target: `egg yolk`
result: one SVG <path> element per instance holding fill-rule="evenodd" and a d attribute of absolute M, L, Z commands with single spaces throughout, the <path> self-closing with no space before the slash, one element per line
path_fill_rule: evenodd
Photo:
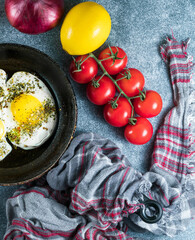
<path fill-rule="evenodd" d="M 44 116 L 43 114 L 44 110 L 42 103 L 35 97 L 31 95 L 23 94 L 21 94 L 21 95 L 13 100 L 11 104 L 11 111 L 15 120 L 21 125 L 26 124 L 37 125 L 41 120 Z"/>
<path fill-rule="evenodd" d="M 0 120 L 0 139 L 2 139 L 3 138 L 5 134 L 5 130 L 3 122 Z"/>

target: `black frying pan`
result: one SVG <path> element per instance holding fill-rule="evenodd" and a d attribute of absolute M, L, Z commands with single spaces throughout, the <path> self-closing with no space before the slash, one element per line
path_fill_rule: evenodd
<path fill-rule="evenodd" d="M 4 70 L 8 73 L 8 77 L 11 77 L 14 72 L 19 71 L 27 71 L 36 75 L 47 85 L 54 97 L 58 111 L 58 120 L 56 128 L 50 139 L 37 149 L 25 151 L 18 148 L 13 150 L 3 161 L 0 161 L 0 185 L 8 185 L 21 184 L 35 179 L 42 175 L 53 166 L 59 159 L 66 149 L 70 142 L 76 127 L 77 109 L 75 96 L 70 84 L 66 77 L 64 72 L 60 68 L 50 57 L 40 51 L 30 47 L 16 44 L 0 44 L 0 68 Z"/>

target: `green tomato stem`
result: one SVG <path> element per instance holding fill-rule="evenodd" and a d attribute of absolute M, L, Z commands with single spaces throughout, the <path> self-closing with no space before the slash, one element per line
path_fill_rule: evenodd
<path fill-rule="evenodd" d="M 105 75 L 105 73 L 103 73 L 99 79 L 97 80 L 98 84 L 99 82 Z"/>
<path fill-rule="evenodd" d="M 122 93 L 120 92 L 115 101 L 117 102 L 120 97 Z"/>
<path fill-rule="evenodd" d="M 81 58 L 77 63 L 76 59 L 72 56 L 74 62 L 77 69 L 72 72 L 81 72 L 82 71 L 81 66 L 83 63 L 84 62 L 90 57 L 89 55 L 83 60 L 82 61 L 83 57 L 83 55 Z"/>
<path fill-rule="evenodd" d="M 102 70 L 105 76 L 109 77 L 115 85 L 121 94 L 124 95 L 128 100 L 129 98 L 123 91 L 119 86 L 115 79 L 111 77 L 105 69 L 101 62 L 93 53 L 89 53 L 90 57 L 94 58 L 95 61 L 96 59 L 96 61 Z"/>
<path fill-rule="evenodd" d="M 82 65 L 82 63 L 86 61 L 90 56 L 89 55 L 83 60 L 81 59 L 80 65 Z"/>
<path fill-rule="evenodd" d="M 114 56 L 110 56 L 110 57 L 105 58 L 98 61 L 102 61 L 101 62 L 112 58 L 113 60 Z"/>
<path fill-rule="evenodd" d="M 92 80 L 92 85 L 96 88 L 98 88 L 100 85 L 100 83 L 99 83 L 101 79 L 105 76 L 104 72 L 98 80 L 93 79 L 95 80 Z"/>
<path fill-rule="evenodd" d="M 124 92 L 119 86 L 117 82 L 113 77 L 108 74 L 108 72 L 107 72 L 102 64 L 102 63 L 93 53 L 89 53 L 89 56 L 93 58 L 97 63 L 100 67 L 103 72 L 103 76 L 104 75 L 110 78 L 115 85 L 119 92 L 120 97 L 121 95 L 121 94 L 128 100 L 132 108 L 131 117 L 132 118 L 134 114 L 134 109 L 133 105 L 131 101 L 131 98 L 127 96 Z"/>
<path fill-rule="evenodd" d="M 140 95 L 136 95 L 138 96 L 128 97 L 131 99 L 140 98 Z"/>
<path fill-rule="evenodd" d="M 120 78 L 116 80 L 115 81 L 117 82 L 123 79 L 125 79 L 125 76 Z"/>

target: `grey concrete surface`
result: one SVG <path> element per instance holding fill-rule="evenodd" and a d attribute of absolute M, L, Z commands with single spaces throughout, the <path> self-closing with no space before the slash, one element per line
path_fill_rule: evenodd
<path fill-rule="evenodd" d="M 163 101 L 163 108 L 161 113 L 156 117 L 151 119 L 154 129 L 154 134 L 152 140 L 147 144 L 140 146 L 131 145 L 124 139 L 123 134 L 124 128 L 118 129 L 108 125 L 103 118 L 102 111 L 102 107 L 98 107 L 89 102 L 86 97 L 85 87 L 71 81 L 76 95 L 78 107 L 78 118 L 76 135 L 85 132 L 94 131 L 115 142 L 121 148 L 123 152 L 128 158 L 131 165 L 142 172 L 146 172 L 150 164 L 150 158 L 152 151 L 156 131 L 163 118 L 173 105 L 172 98 L 172 93 L 167 68 L 161 58 L 159 51 L 159 46 L 164 40 L 167 35 L 171 35 L 173 30 L 176 39 L 180 41 L 190 37 L 191 41 L 188 50 L 189 54 L 195 56 L 195 0 L 100 0 L 95 0 L 104 6 L 110 14 L 112 21 L 112 27 L 110 35 L 105 44 L 95 52 L 97 53 L 109 44 L 119 46 L 126 51 L 128 58 L 128 67 L 133 67 L 138 69 L 144 74 L 146 82 L 146 88 L 155 90 L 161 94 Z M 4 9 L 4 1 L 0 0 L 0 43 L 18 43 L 30 46 L 39 49 L 54 59 L 64 70 L 68 75 L 68 69 L 71 58 L 62 50 L 59 32 L 61 24 L 52 30 L 46 33 L 38 35 L 29 35 L 21 33 L 12 27 L 7 20 Z M 6 199 L 11 196 L 13 192 L 17 187 L 0 187 L 0 239 L 3 239 L 3 235 L 5 231 L 6 225 L 5 207 Z M 195 240 L 195 223 L 193 219 L 189 224 L 188 230 L 173 238 L 173 240 Z M 165 240 L 170 239 L 164 236 L 160 237 L 155 236 L 149 233 L 132 233 L 131 236 L 138 236 L 148 240 L 158 239 Z M 66 14 L 70 8 L 82 1 L 77 1 L 65 0 Z"/>

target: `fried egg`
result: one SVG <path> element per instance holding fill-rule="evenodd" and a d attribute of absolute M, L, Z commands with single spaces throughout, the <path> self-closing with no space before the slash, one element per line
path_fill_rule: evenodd
<path fill-rule="evenodd" d="M 5 98 L 6 100 L 7 91 L 6 87 L 5 82 L 7 78 L 6 72 L 0 69 L 0 161 L 4 159 L 12 150 L 12 149 L 11 145 L 7 142 L 6 137 L 7 128 L 5 123 L 4 118 L 6 107 L 6 103 Z"/>
<path fill-rule="evenodd" d="M 7 81 L 8 101 L 8 118 L 10 122 L 10 130 L 7 135 L 10 141 L 15 145 L 23 149 L 33 149 L 43 144 L 51 135 L 55 127 L 57 118 L 55 104 L 54 100 L 49 90 L 45 84 L 37 77 L 27 72 L 17 72 Z"/>
<path fill-rule="evenodd" d="M 55 102 L 48 88 L 39 78 L 32 74 L 27 72 L 17 72 L 6 82 L 2 83 L 2 86 L 6 86 L 6 92 L 5 105 L 3 113 L 3 118 L 6 122 L 6 133 L 7 137 L 12 144 L 23 149 L 28 150 L 36 148 L 43 144 L 50 137 L 53 132 L 55 128 L 57 117 L 56 111 Z"/>
<path fill-rule="evenodd" d="M 7 141 L 5 135 L 6 137 L 6 128 L 4 123 L 1 119 L 0 121 L 0 161 L 4 159 L 12 150 L 12 148 L 8 142 Z"/>

